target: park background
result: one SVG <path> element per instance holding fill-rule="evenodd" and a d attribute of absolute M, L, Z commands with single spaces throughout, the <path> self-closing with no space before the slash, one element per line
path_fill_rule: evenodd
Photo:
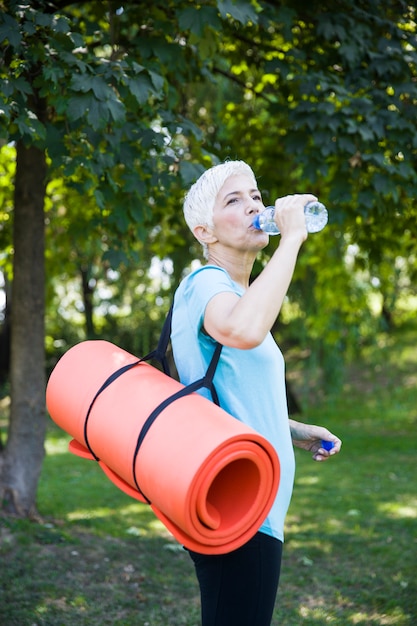
<path fill-rule="evenodd" d="M 325 423 L 344 440 L 343 452 L 334 462 L 318 465 L 297 451 L 297 481 L 288 520 L 284 566 L 273 626 L 376 624 L 410 626 L 417 623 L 416 578 L 417 503 L 415 474 L 416 422 L 416 262 L 417 94 L 416 9 L 403 0 L 318 2 L 241 0 L 141 2 L 10 2 L 0 2 L 0 430 L 0 622 L 9 626 L 93 624 L 196 626 L 199 621 L 198 592 L 188 557 L 155 519 L 149 509 L 118 492 L 95 465 L 68 455 L 68 437 L 54 426 L 45 411 L 45 384 L 53 366 L 71 345 L 88 338 L 105 338 L 140 356 L 155 345 L 174 290 L 183 275 L 201 261 L 201 252 L 184 225 L 181 208 L 184 191 L 206 167 L 229 158 L 247 160 L 256 172 L 265 204 L 286 193 L 313 192 L 328 206 L 330 220 L 324 232 L 310 236 L 301 253 L 295 278 L 273 332 L 286 357 L 291 414 L 305 421 Z M 254 273 L 259 272 L 278 242 L 272 237 L 270 245 L 259 257 Z"/>

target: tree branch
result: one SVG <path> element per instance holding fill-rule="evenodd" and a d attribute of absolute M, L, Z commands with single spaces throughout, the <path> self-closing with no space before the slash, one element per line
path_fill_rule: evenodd
<path fill-rule="evenodd" d="M 243 81 L 239 79 L 234 75 L 214 65 L 213 70 L 213 74 L 219 74 L 225 77 L 238 85 L 243 89 L 249 90 L 255 95 L 263 99 L 270 104 L 272 104 L 272 102 L 265 94 L 261 92 L 257 92 L 254 88 L 249 86 Z"/>

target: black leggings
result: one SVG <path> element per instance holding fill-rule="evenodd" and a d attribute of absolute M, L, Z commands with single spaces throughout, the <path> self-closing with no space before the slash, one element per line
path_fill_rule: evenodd
<path fill-rule="evenodd" d="M 201 593 L 202 626 L 270 626 L 279 582 L 282 551 L 282 542 L 259 531 L 252 539 L 239 549 L 224 555 L 204 555 L 189 551 L 194 562 Z"/>

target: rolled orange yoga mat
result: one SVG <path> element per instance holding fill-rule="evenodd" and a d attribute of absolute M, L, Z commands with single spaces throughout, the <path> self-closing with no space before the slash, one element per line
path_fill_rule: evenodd
<path fill-rule="evenodd" d="M 96 340 L 83 342 L 71 348 L 57 363 L 48 381 L 46 397 L 48 411 L 56 424 L 73 437 L 69 447 L 71 452 L 88 459 L 96 459 L 106 475 L 116 486 L 134 498 L 149 503 L 156 515 L 177 540 L 190 549 L 205 554 L 222 554 L 240 547 L 255 534 L 267 515 L 277 492 L 280 475 L 279 460 L 273 447 L 266 439 L 196 392 L 179 398 L 168 404 L 158 415 L 144 436 L 141 428 L 159 404 L 185 387 L 146 362 L 138 362 L 138 358 L 107 341 Z M 126 370 L 98 393 L 106 380 L 126 365 Z"/>

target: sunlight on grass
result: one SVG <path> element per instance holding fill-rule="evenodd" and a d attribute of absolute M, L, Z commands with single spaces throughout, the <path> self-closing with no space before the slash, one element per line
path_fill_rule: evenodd
<path fill-rule="evenodd" d="M 373 611 L 366 612 L 362 611 L 352 613 L 348 619 L 349 624 L 367 626 L 373 625 L 384 626 L 393 626 L 403 624 L 403 620 L 407 617 L 401 610 L 395 609 L 392 614 L 381 613 Z M 335 607 L 327 607 L 325 600 L 321 597 L 315 597 L 308 600 L 308 606 L 302 605 L 299 609 L 300 619 L 305 620 L 314 620 L 314 623 L 323 624 L 331 624 L 340 625 L 341 623 L 337 616 L 329 614 Z M 341 598 L 343 604 L 350 601 L 346 598 Z"/>
<path fill-rule="evenodd" d="M 392 614 L 393 615 L 381 614 L 373 612 L 372 613 L 362 612 L 356 612 L 351 615 L 349 619 L 349 622 L 355 625 L 369 625 L 374 624 L 380 626 L 393 626 L 397 625 L 402 624 L 407 617 L 401 610 L 394 610 Z"/>
<path fill-rule="evenodd" d="M 46 439 L 45 443 L 45 447 L 47 455 L 51 455 L 62 454 L 68 453 L 68 440 L 64 437 L 57 439 Z"/>
<path fill-rule="evenodd" d="M 51 607 L 66 611 L 64 610 L 68 607 L 68 602 L 66 597 L 61 597 L 56 599 L 50 598 L 46 598 L 42 604 L 40 604 L 34 608 L 34 613 L 40 617 L 44 618 L 43 616 L 47 615 Z M 76 601 L 71 602 L 71 606 L 85 606 L 86 602 L 85 598 L 80 601 L 74 600 Z"/>
<path fill-rule="evenodd" d="M 413 499 L 415 500 L 408 501 L 407 504 L 402 504 L 397 502 L 381 503 L 378 506 L 378 510 L 383 513 L 395 519 L 408 518 L 417 518 L 417 499 Z"/>
<path fill-rule="evenodd" d="M 92 519 L 106 518 L 110 515 L 114 515 L 114 509 L 109 507 L 101 507 L 97 508 L 92 508 L 85 510 L 75 510 L 67 514 L 67 519 L 70 521 L 77 521 L 87 519 L 91 520 Z"/>
<path fill-rule="evenodd" d="M 126 506 L 106 506 L 84 509 L 76 509 L 68 513 L 66 517 L 71 522 L 79 522 L 85 520 L 91 521 L 100 519 L 107 520 L 113 515 L 120 519 L 125 518 L 136 518 L 139 525 L 132 525 L 125 531 L 129 534 L 136 536 L 159 536 L 169 534 L 161 521 L 157 518 L 146 519 L 149 515 L 149 509 L 146 505 L 138 503 L 133 503 Z"/>
<path fill-rule="evenodd" d="M 139 534 L 143 536 L 150 534 L 149 531 L 153 531 L 153 534 L 166 534 L 167 532 L 165 527 L 159 519 L 155 518 L 155 519 L 149 522 L 146 529 L 143 526 L 139 527 L 131 527 L 126 531 L 128 534 L 135 535 Z"/>
<path fill-rule="evenodd" d="M 303 476 L 305 477 L 297 478 L 296 481 L 297 485 L 308 486 L 315 485 L 313 484 L 317 484 L 320 482 L 318 476 Z"/>
<path fill-rule="evenodd" d="M 311 607 L 301 606 L 299 610 L 300 615 L 304 618 L 311 618 L 316 620 L 320 620 L 320 623 L 331 623 L 333 620 L 326 618 L 326 613 L 324 609 L 324 599 L 320 597 L 316 597 L 311 599 L 312 605 L 313 603 L 317 606 Z"/>

